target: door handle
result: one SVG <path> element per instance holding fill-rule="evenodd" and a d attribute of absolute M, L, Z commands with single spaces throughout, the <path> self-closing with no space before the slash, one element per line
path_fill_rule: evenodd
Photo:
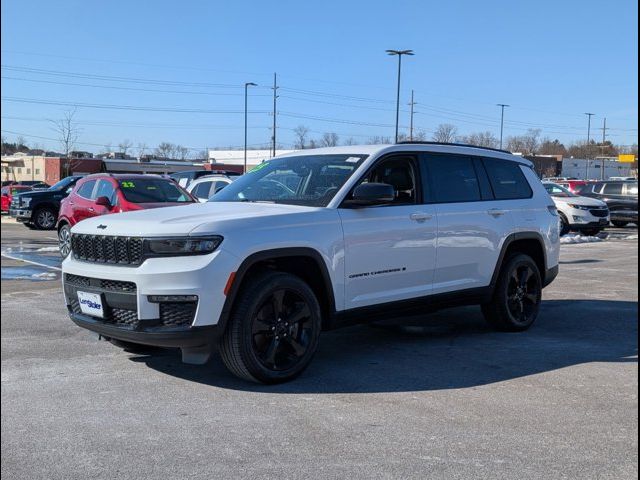
<path fill-rule="evenodd" d="M 422 222 L 429 220 L 433 218 L 433 214 L 423 213 L 414 213 L 410 215 L 410 219 L 413 221 Z"/>
<path fill-rule="evenodd" d="M 76 204 L 72 201 L 69 201 L 69 205 L 73 206 L 74 205 Z"/>
<path fill-rule="evenodd" d="M 507 212 L 504 210 L 503 210 L 495 208 L 487 211 L 488 214 L 492 216 L 497 217 L 505 215 Z"/>
<path fill-rule="evenodd" d="M 89 211 L 94 212 L 95 212 L 95 209 L 93 207 L 89 207 Z"/>

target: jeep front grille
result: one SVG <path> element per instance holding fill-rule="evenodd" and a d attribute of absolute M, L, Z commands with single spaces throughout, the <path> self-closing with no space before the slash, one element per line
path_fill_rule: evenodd
<path fill-rule="evenodd" d="M 138 265 L 142 263 L 143 259 L 143 239 L 135 237 L 109 236 L 79 234 L 73 234 L 71 240 L 71 248 L 75 259 L 89 262 L 113 264 L 128 265 Z"/>

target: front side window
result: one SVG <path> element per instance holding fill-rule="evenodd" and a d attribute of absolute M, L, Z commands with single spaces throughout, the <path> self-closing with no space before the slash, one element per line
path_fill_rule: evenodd
<path fill-rule="evenodd" d="M 394 192 L 395 198 L 392 204 L 398 205 L 407 204 L 413 204 L 417 203 L 417 179 L 414 158 L 407 156 L 394 156 L 383 160 L 375 166 L 361 183 L 367 182 L 372 183 L 382 183 L 390 185 L 394 188 Z"/>
<path fill-rule="evenodd" d="M 338 191 L 361 164 L 367 155 L 331 154 L 333 155 L 299 155 L 271 160 L 261 164 L 226 187 L 209 200 L 215 202 L 264 202 L 308 206 L 326 207 Z"/>
<path fill-rule="evenodd" d="M 210 192 L 213 181 L 205 181 L 196 185 L 191 193 L 198 198 L 208 200 L 210 196 Z"/>
<path fill-rule="evenodd" d="M 485 158 L 483 162 L 491 183 L 495 198 L 498 200 L 523 199 L 530 198 L 533 193 L 530 186 L 525 177 L 520 164 L 513 161 L 503 160 L 492 158 Z"/>
<path fill-rule="evenodd" d="M 176 202 L 182 203 L 193 202 L 192 198 L 173 181 L 160 178 L 135 178 L 130 180 L 122 180 L 118 181 L 121 192 L 126 200 L 133 203 L 153 203 Z"/>
<path fill-rule="evenodd" d="M 92 193 L 96 184 L 97 180 L 89 180 L 80 185 L 76 193 L 80 196 L 86 199 L 93 199 Z"/>
<path fill-rule="evenodd" d="M 469 157 L 455 155 L 437 154 L 429 154 L 427 158 L 427 164 L 429 175 L 429 183 L 432 194 L 432 200 L 438 203 L 449 203 L 479 201 L 481 200 L 481 193 L 478 178 L 473 163 L 473 159 Z"/>

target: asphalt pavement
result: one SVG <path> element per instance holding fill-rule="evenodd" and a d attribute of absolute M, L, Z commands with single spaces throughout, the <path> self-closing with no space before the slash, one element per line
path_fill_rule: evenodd
<path fill-rule="evenodd" d="M 638 245 L 635 227 L 600 243 L 563 245 L 560 276 L 544 293 L 544 303 L 537 323 L 525 334 L 497 333 L 486 327 L 477 308 L 459 308 L 420 317 L 388 320 L 394 328 L 355 327 L 323 334 L 319 350 L 310 368 L 295 382 L 269 387 L 242 382 L 228 373 L 216 356 L 205 366 L 183 365 L 177 352 L 152 348 L 144 355 L 127 353 L 75 326 L 67 317 L 54 258 L 55 234 L 2 223 L 2 253 L 2 288 L 1 327 L 2 363 L 2 476 L 9 479 L 328 478 L 612 478 L 637 478 L 638 471 L 638 329 Z M 16 268 L 32 269 L 14 276 Z"/>

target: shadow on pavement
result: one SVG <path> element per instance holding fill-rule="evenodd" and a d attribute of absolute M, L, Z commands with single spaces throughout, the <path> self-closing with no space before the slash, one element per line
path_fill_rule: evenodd
<path fill-rule="evenodd" d="M 292 394 L 319 393 L 361 393 L 422 391 L 474 387 L 540 373 L 589 362 L 637 362 L 638 306 L 637 302 L 586 300 L 550 300 L 544 302 L 538 321 L 529 331 L 522 333 L 501 333 L 490 330 L 485 324 L 479 309 L 470 307 L 448 310 L 434 314 L 388 322 L 393 328 L 352 327 L 323 334 L 318 351 L 309 368 L 297 379 L 286 384 L 266 386 L 244 382 L 232 376 L 216 355 L 207 365 L 197 366 L 182 364 L 176 351 L 158 356 L 135 356 L 131 360 L 145 363 L 152 369 L 190 381 L 229 389 L 258 392 Z"/>

